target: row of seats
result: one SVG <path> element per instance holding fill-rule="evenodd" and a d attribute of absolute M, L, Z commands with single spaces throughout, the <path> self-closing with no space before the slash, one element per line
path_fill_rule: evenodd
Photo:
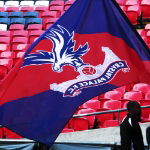
<path fill-rule="evenodd" d="M 146 19 L 149 18 L 150 20 L 150 1 L 148 0 L 116 0 L 122 9 L 126 14 L 129 18 L 132 23 L 135 24 L 137 23 L 137 20 L 140 15 L 142 15 L 142 18 Z"/>

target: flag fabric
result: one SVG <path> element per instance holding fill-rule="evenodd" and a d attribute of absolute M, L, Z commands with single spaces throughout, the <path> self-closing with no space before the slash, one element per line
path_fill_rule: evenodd
<path fill-rule="evenodd" d="M 111 0 L 76 0 L 74 4 L 36 41 L 31 46 L 27 51 L 25 55 L 3 81 L 0 86 L 0 124 L 25 137 L 51 146 L 68 121 L 72 116 L 78 107 L 85 102 L 93 97 L 105 92 L 124 85 L 135 82 L 150 82 L 148 66 L 150 66 L 150 52 L 138 34 L 135 32 L 115 1 Z"/>

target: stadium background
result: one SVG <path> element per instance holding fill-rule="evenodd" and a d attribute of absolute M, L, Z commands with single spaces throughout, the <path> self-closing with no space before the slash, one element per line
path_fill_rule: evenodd
<path fill-rule="evenodd" d="M 0 1 L 0 83 L 3 80 L 23 55 L 30 45 L 47 29 L 71 6 L 74 0 L 52 0 L 50 1 Z M 133 83 L 135 84 L 126 85 L 112 91 L 107 92 L 92 99 L 80 106 L 75 114 L 85 114 L 95 112 L 99 112 L 126 108 L 127 101 L 137 100 L 142 106 L 150 105 L 150 84 L 146 83 Z M 150 49 L 150 0 L 116 0 L 134 27 Z M 89 130 L 97 128 L 105 128 L 118 126 L 126 114 L 126 110 L 125 112 L 115 113 L 103 114 L 71 119 L 64 129 L 63 129 L 62 133 L 74 132 L 79 131 Z M 0 127 L 0 138 L 15 139 L 21 139 L 22 137 L 16 134 L 5 128 Z M 143 109 L 142 116 L 142 123 L 150 123 L 150 108 L 147 109 Z M 86 72 L 89 73 L 93 70 L 87 69 Z"/>

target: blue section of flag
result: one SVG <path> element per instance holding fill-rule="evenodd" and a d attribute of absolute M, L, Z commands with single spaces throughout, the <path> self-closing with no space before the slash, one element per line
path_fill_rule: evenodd
<path fill-rule="evenodd" d="M 102 93 L 106 91 L 106 89 L 109 90 L 116 88 L 118 88 L 114 85 L 111 85 L 107 84 L 100 87 L 101 88 L 97 87 L 92 88 L 84 89 L 80 96 L 78 96 L 74 98 L 67 97 L 63 97 L 63 94 L 59 92 L 55 92 L 51 90 L 29 97 L 18 99 L 14 101 L 9 102 L 5 104 L 0 107 L 0 124 L 10 129 L 13 129 L 13 131 L 19 134 L 23 135 L 28 138 L 51 146 L 61 131 L 64 127 L 64 126 L 72 116 L 77 108 L 83 103 L 89 99 L 97 95 L 101 92 Z"/>

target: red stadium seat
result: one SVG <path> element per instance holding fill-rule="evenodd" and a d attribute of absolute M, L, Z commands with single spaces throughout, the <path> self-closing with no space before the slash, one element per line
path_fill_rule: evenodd
<path fill-rule="evenodd" d="M 54 22 L 55 24 L 55 21 L 59 18 L 50 18 L 52 19 L 47 19 L 44 23 L 44 29 L 46 29 L 52 25 Z"/>
<path fill-rule="evenodd" d="M 113 113 L 108 113 L 110 114 L 104 114 L 96 115 L 96 120 L 98 124 L 99 129 L 100 128 L 103 127 L 104 122 L 107 120 L 113 120 Z M 102 110 L 97 111 L 99 112 L 103 112 L 105 110 L 100 109 Z"/>
<path fill-rule="evenodd" d="M 119 91 L 109 91 L 104 94 L 104 98 L 109 99 L 116 100 L 120 100 L 122 97 L 122 93 Z"/>
<path fill-rule="evenodd" d="M 140 3 L 140 1 L 138 0 L 126 0 L 125 5 L 128 6 L 139 5 Z"/>
<path fill-rule="evenodd" d="M 27 28 L 28 31 L 38 30 L 42 30 L 42 24 L 29 24 Z"/>
<path fill-rule="evenodd" d="M 28 42 L 28 37 L 14 37 L 12 42 L 14 43 L 12 44 L 27 44 Z"/>
<path fill-rule="evenodd" d="M 109 99 L 103 98 L 99 98 L 100 104 L 100 108 L 103 108 L 105 102 L 111 100 Z"/>
<path fill-rule="evenodd" d="M 57 17 L 60 17 L 62 14 L 64 10 L 64 6 L 51 6 L 49 10 L 52 11 L 57 11 Z"/>
<path fill-rule="evenodd" d="M 64 6 L 64 1 L 51 1 L 50 3 L 50 7 L 53 6 Z"/>
<path fill-rule="evenodd" d="M 0 53 L 0 58 L 14 58 L 15 57 L 15 53 L 10 51 L 5 51 Z"/>
<path fill-rule="evenodd" d="M 24 24 L 11 24 L 9 28 L 10 31 L 20 30 L 24 30 Z"/>
<path fill-rule="evenodd" d="M 147 39 L 147 43 L 150 44 L 150 30 L 149 30 L 146 35 Z"/>
<path fill-rule="evenodd" d="M 87 101 L 87 102 L 83 104 L 83 108 L 91 108 L 95 110 L 96 112 L 100 107 L 100 101 L 98 100 L 91 100 Z"/>
<path fill-rule="evenodd" d="M 142 110 L 142 115 L 143 119 L 148 119 L 150 114 L 150 108 L 145 108 L 143 109 Z M 150 100 L 140 100 L 140 105 L 143 106 L 150 106 Z"/>
<path fill-rule="evenodd" d="M 123 97 L 125 99 L 132 100 L 136 100 L 137 101 L 141 100 L 142 96 L 142 93 L 141 92 L 137 92 L 134 91 L 130 92 L 126 92 Z"/>
<path fill-rule="evenodd" d="M 21 6 L 20 9 L 20 11 L 25 12 L 27 12 L 34 11 L 34 7 L 30 6 Z"/>
<path fill-rule="evenodd" d="M 10 45 L 8 44 L 0 44 L 0 52 L 5 51 L 10 51 Z"/>
<path fill-rule="evenodd" d="M 125 5 L 125 0 L 116 0 L 119 5 L 121 6 Z"/>
<path fill-rule="evenodd" d="M 13 38 L 16 37 L 28 37 L 28 31 L 24 30 L 16 30 L 18 31 L 14 31 L 13 34 Z"/>
<path fill-rule="evenodd" d="M 94 115 L 92 116 L 87 116 L 83 117 L 86 118 L 89 122 L 89 128 L 93 128 L 95 120 L 95 116 Z M 90 108 L 85 108 L 87 109 L 80 109 L 77 114 L 86 114 L 95 112 L 95 110 Z"/>
<path fill-rule="evenodd" d="M 119 124 L 118 120 L 106 120 L 103 125 L 103 128 L 112 127 L 118 126 Z"/>
<path fill-rule="evenodd" d="M 7 9 L 4 11 L 9 12 L 15 12 L 19 11 L 19 7 L 13 6 L 8 6 L 4 9 Z"/>
<path fill-rule="evenodd" d="M 12 46 L 12 50 L 15 51 L 25 51 L 29 48 L 30 44 L 13 44 Z"/>
<path fill-rule="evenodd" d="M 41 18 L 44 19 L 57 18 L 57 11 L 46 11 L 42 13 Z"/>
<path fill-rule="evenodd" d="M 103 106 L 103 108 L 109 109 L 112 110 L 121 109 L 121 102 L 117 100 L 108 100 L 110 101 L 106 101 Z M 114 114 L 114 118 L 117 119 L 118 117 L 118 113 L 112 113 Z"/>
<path fill-rule="evenodd" d="M 141 13 L 141 8 L 138 6 L 129 6 L 126 11 L 126 14 L 131 23 L 134 25 L 138 24 L 137 19 L 138 19 L 138 15 L 139 17 Z"/>
<path fill-rule="evenodd" d="M 0 37 L 10 37 L 10 31 L 0 31 Z"/>
<path fill-rule="evenodd" d="M 138 83 L 133 86 L 133 91 L 139 91 L 145 94 L 146 93 L 150 92 L 150 85 L 149 85 L 145 83 Z"/>
<path fill-rule="evenodd" d="M 108 100 L 110 101 L 106 101 L 104 104 L 103 108 L 112 109 L 110 110 L 120 109 L 121 107 L 121 102 L 117 100 Z"/>
<path fill-rule="evenodd" d="M 88 130 L 89 124 L 88 120 L 87 119 L 82 117 L 83 118 L 72 118 L 69 122 L 69 127 L 73 129 L 75 131 L 77 131 Z"/>
<path fill-rule="evenodd" d="M 47 6 L 35 6 L 34 10 L 38 12 L 38 17 L 41 18 L 43 12 L 48 11 L 49 7 Z"/>
<path fill-rule="evenodd" d="M 68 128 L 64 128 L 61 133 L 75 132 L 73 131 L 75 130 Z"/>
<path fill-rule="evenodd" d="M 29 35 L 29 43 L 32 44 L 39 36 L 40 38 L 40 34 L 41 35 L 45 32 L 42 30 L 33 30 L 35 31 L 31 31 Z"/>
<path fill-rule="evenodd" d="M 0 44 L 10 44 L 10 37 L 2 37 L 4 38 L 0 38 Z"/>
<path fill-rule="evenodd" d="M 145 94 L 145 98 L 146 100 L 150 100 L 150 92 Z"/>
<path fill-rule="evenodd" d="M 144 29 L 140 29 L 136 31 L 138 32 L 140 36 L 146 36 L 146 31 Z"/>
<path fill-rule="evenodd" d="M 114 89 L 114 91 L 118 91 L 122 93 L 122 96 L 124 94 L 126 90 L 126 86 L 124 86 Z"/>
<path fill-rule="evenodd" d="M 150 1 L 148 0 L 142 0 L 141 2 L 142 16 L 144 19 L 150 18 L 150 10 L 149 12 L 150 8 Z"/>
<path fill-rule="evenodd" d="M 8 71 L 12 69 L 13 61 L 12 59 L 0 59 L 0 66 L 6 67 L 8 70 Z"/>

